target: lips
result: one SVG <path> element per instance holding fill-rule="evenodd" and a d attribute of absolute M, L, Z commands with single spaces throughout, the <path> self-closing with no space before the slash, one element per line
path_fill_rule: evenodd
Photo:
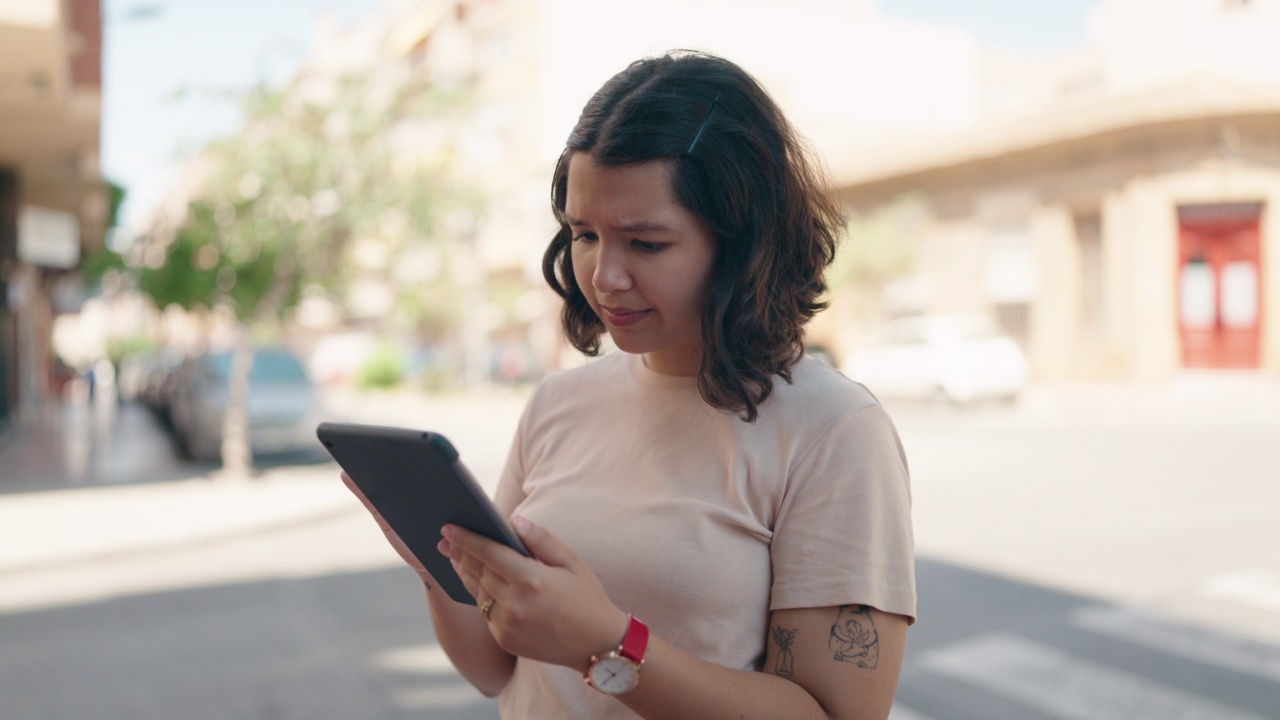
<path fill-rule="evenodd" d="M 632 310 L 624 308 L 601 306 L 600 311 L 603 320 L 608 324 L 615 327 L 623 328 L 632 326 L 640 322 L 652 313 L 652 309 L 642 310 Z"/>

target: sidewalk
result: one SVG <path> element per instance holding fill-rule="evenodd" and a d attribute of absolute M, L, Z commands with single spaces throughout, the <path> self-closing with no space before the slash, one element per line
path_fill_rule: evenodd
<path fill-rule="evenodd" d="M 108 402 L 49 404 L 35 414 L 9 426 L 0 437 L 0 494 L 92 486 L 115 485 L 196 477 L 210 471 L 213 466 L 188 463 L 181 458 L 157 420 L 141 404 Z"/>
<path fill-rule="evenodd" d="M 333 462 L 259 467 L 258 476 L 243 481 L 217 477 L 217 465 L 185 462 L 178 456 L 161 426 L 143 407 L 127 403 L 120 406 L 56 406 L 0 439 L 0 524 L 6 540 L 0 544 L 0 588 L 0 613 L 56 599 L 52 595 L 37 597 L 21 588 L 37 586 L 36 576 L 68 575 L 67 570 L 193 550 L 253 535 L 348 518 L 366 522 L 365 512 L 340 482 Z M 485 396 L 433 398 L 413 394 L 363 395 L 350 393 L 328 397 L 330 419 L 411 426 L 445 432 L 462 452 L 481 484 L 493 490 L 524 398 L 515 393 L 498 393 Z M 58 588 L 66 601 L 95 593 L 94 587 Z"/>

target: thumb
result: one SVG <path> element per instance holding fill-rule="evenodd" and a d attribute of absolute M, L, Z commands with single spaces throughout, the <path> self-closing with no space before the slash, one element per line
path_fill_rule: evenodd
<path fill-rule="evenodd" d="M 549 566 L 573 569 L 582 565 L 582 561 L 573 549 L 553 535 L 550 531 L 520 515 L 512 515 L 512 526 L 520 537 L 529 551 L 540 561 Z"/>

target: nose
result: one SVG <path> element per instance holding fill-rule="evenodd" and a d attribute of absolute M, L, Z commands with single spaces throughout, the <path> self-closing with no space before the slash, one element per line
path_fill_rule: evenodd
<path fill-rule="evenodd" d="M 632 281 L 627 263 L 626 254 L 622 248 L 613 247 L 611 243 L 600 240 L 597 245 L 596 262 L 592 278 L 592 285 L 597 292 L 604 294 L 610 294 L 628 290 L 632 286 Z"/>

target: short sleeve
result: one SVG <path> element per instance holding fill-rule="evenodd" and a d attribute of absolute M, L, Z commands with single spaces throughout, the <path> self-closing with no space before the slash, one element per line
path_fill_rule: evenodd
<path fill-rule="evenodd" d="M 503 517 L 508 519 L 526 497 L 523 486 L 527 471 L 525 465 L 527 450 L 525 446 L 529 433 L 528 426 L 532 412 L 533 398 L 525 406 L 510 447 L 505 465 L 496 488 L 493 499 L 496 508 Z"/>
<path fill-rule="evenodd" d="M 873 402 L 844 416 L 797 461 L 791 472 L 774 527 L 771 555 L 774 574 L 771 598 L 771 610 L 863 604 L 916 620 L 916 600 L 910 486 L 906 460 L 897 432 L 883 407 Z"/>

